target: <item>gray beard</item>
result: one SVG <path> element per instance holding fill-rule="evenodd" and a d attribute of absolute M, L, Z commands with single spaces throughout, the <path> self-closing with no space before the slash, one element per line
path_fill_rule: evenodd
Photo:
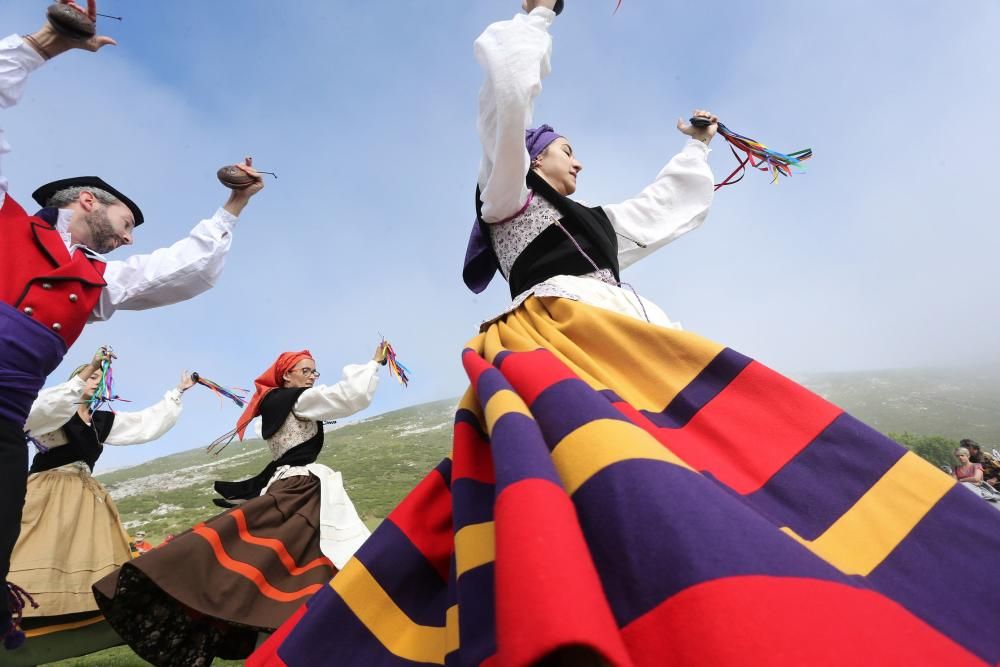
<path fill-rule="evenodd" d="M 90 233 L 91 239 L 90 249 L 102 254 L 112 251 L 117 247 L 116 240 L 116 235 L 106 210 L 102 207 L 84 215 L 82 220 L 87 226 Z"/>

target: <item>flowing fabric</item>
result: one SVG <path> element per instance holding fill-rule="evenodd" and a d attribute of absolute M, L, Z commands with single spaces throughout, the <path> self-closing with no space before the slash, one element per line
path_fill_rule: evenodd
<path fill-rule="evenodd" d="M 470 342 L 462 357 L 471 385 L 456 413 L 452 453 L 411 492 L 332 581 L 295 613 L 247 662 L 248 666 L 297 667 L 320 665 L 529 665 L 548 657 L 556 664 L 664 665 L 993 665 L 1000 661 L 1000 633 L 1000 609 L 986 600 L 971 573 L 1000 554 L 1000 515 L 941 471 L 814 394 L 742 354 L 687 332 L 667 329 L 568 300 L 535 298 Z"/>
<path fill-rule="evenodd" d="M 185 667 L 210 664 L 214 658 L 243 659 L 254 650 L 259 632 L 273 632 L 310 596 L 324 587 L 336 570 L 320 550 L 320 480 L 311 476 L 296 476 L 274 482 L 263 495 L 210 519 L 121 567 L 93 585 L 98 605 L 113 628 L 138 655 L 155 665 Z"/>

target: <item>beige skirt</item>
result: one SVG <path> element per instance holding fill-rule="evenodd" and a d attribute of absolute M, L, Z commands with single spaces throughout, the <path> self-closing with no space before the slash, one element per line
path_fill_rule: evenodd
<path fill-rule="evenodd" d="M 117 508 L 106 490 L 90 473 L 82 462 L 29 476 L 19 539 L 13 552 L 8 579 L 30 593 L 39 605 L 38 609 L 26 608 L 24 614 L 28 617 L 43 617 L 97 610 L 91 587 L 96 582 L 131 559 L 127 534 L 122 526 Z"/>

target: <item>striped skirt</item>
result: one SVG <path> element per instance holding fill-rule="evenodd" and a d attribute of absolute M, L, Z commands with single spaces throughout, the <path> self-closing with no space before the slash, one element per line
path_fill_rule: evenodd
<path fill-rule="evenodd" d="M 246 663 L 252 666 L 553 664 L 594 665 L 992 665 L 1000 661 L 1000 632 L 1000 609 L 981 596 L 974 572 L 1000 554 L 1000 514 L 932 466 L 828 402 L 747 357 L 690 333 L 661 328 L 572 301 L 534 298 L 470 342 L 462 357 L 471 385 L 456 414 L 452 455 L 418 485 L 324 589 L 294 614 Z"/>
<path fill-rule="evenodd" d="M 325 586 L 336 570 L 319 551 L 320 483 L 315 476 L 295 476 L 273 483 L 266 493 L 182 533 L 166 544 L 136 558 L 94 585 L 94 595 L 109 624 L 138 655 L 156 665 L 208 665 L 215 658 L 244 659 L 254 650 L 260 632 L 274 632 L 306 599 Z"/>

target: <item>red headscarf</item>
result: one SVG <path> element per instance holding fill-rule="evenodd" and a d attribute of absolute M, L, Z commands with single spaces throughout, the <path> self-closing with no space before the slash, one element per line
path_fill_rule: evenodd
<path fill-rule="evenodd" d="M 297 352 L 285 352 L 280 355 L 275 362 L 254 381 L 255 387 L 255 392 L 237 423 L 236 429 L 241 441 L 247 426 L 259 413 L 260 404 L 266 395 L 272 390 L 283 386 L 283 376 L 299 362 L 304 359 L 314 359 L 308 349 Z"/>

